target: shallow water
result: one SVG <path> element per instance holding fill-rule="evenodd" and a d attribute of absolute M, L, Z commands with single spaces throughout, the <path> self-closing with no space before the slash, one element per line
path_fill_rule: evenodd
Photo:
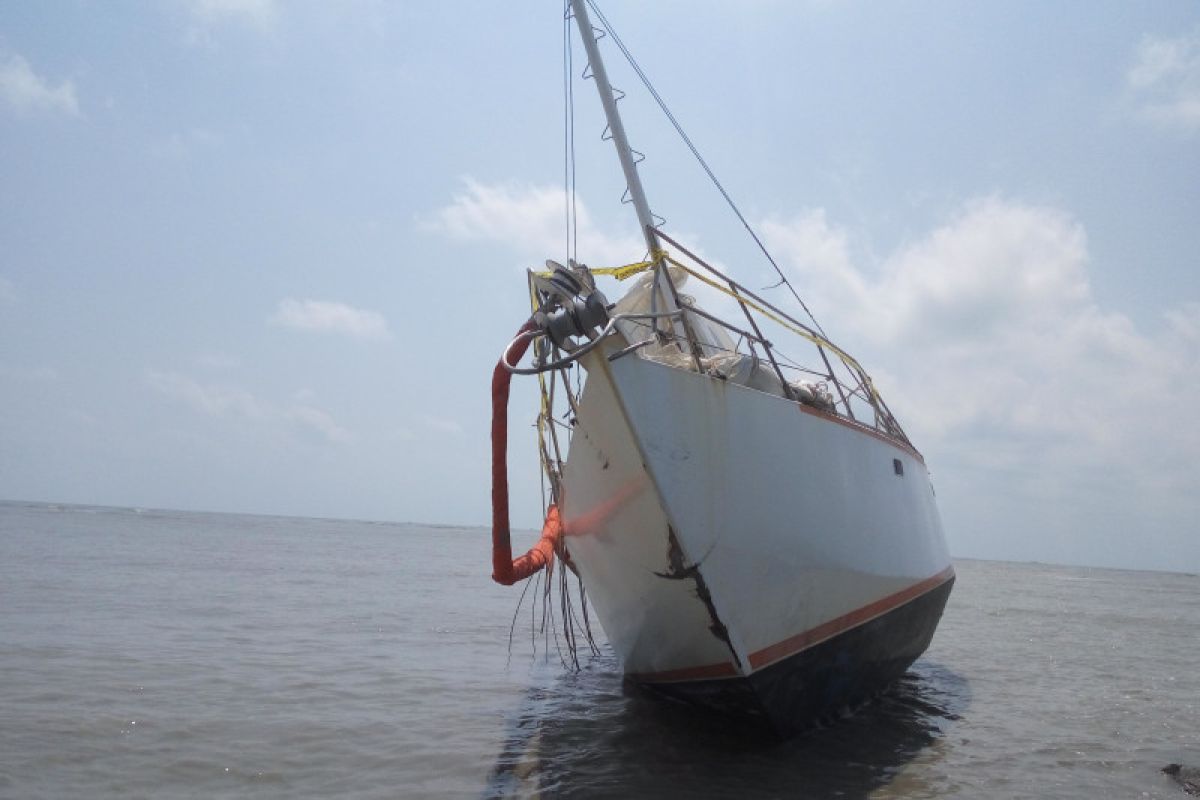
<path fill-rule="evenodd" d="M 520 592 L 491 584 L 486 530 L 289 518 L 10 504 L 0 504 L 0 797 L 797 797 L 1185 797 L 1159 769 L 1169 762 L 1200 764 L 1200 577 L 964 560 L 941 627 L 929 651 L 892 692 L 846 721 L 782 744 L 625 685 L 606 646 L 577 673 L 564 669 L 552 645 L 530 635 L 529 600 L 519 616 L 510 653 L 509 633 Z"/>

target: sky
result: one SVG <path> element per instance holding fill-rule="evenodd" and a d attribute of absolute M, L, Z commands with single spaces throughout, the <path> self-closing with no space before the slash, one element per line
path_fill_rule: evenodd
<path fill-rule="evenodd" d="M 480 525 L 489 523 L 489 379 L 498 354 L 528 313 L 524 270 L 565 254 L 563 14 L 560 3 L 306 2 L 231 0 L 89 3 L 0 3 L 0 499 Z M 867 3 L 850 0 L 609 1 L 600 6 L 831 337 L 864 363 L 930 467 L 953 556 L 1200 572 L 1200 28 L 1200 7 L 1192 2 Z M 773 282 L 766 266 L 608 39 L 601 41 L 633 145 L 648 156 L 641 169 L 651 205 L 674 233 L 753 287 Z M 640 260 L 641 246 L 591 82 L 574 82 L 580 258 L 597 267 Z M 529 380 L 513 387 L 510 464 L 514 525 L 538 526 L 541 500 L 531 426 L 537 409 Z"/>

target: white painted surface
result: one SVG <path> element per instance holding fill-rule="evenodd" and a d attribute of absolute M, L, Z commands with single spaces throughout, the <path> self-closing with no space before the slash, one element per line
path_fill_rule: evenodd
<path fill-rule="evenodd" d="M 569 552 L 582 575 L 591 601 L 611 642 L 622 659 L 626 672 L 655 672 L 733 661 L 727 647 L 709 632 L 710 619 L 707 610 L 695 595 L 692 580 L 671 580 L 658 576 L 669 569 L 667 519 L 603 368 L 607 361 L 597 353 L 587 361 L 592 367 L 583 395 L 563 477 L 564 493 L 562 509 Z"/>
<path fill-rule="evenodd" d="M 604 627 L 629 672 L 651 672 L 731 661 L 728 647 L 711 633 L 709 612 L 696 596 L 694 581 L 671 581 L 653 574 L 668 570 L 666 524 L 671 521 L 688 565 L 699 563 L 714 605 L 744 666 L 750 654 L 861 608 L 941 572 L 950 564 L 926 468 L 913 454 L 865 432 L 804 411 L 785 399 L 630 355 L 609 363 L 598 353 L 588 357 L 589 375 L 564 477 L 568 542 Z M 893 458 L 902 461 L 904 476 L 895 475 Z"/>
<path fill-rule="evenodd" d="M 639 358 L 623 358 L 609 365 L 630 423 L 690 563 L 699 562 L 718 610 L 742 652 L 749 654 L 879 600 L 942 571 L 950 564 L 927 470 L 909 451 L 826 417 L 805 412 L 786 399 Z M 903 476 L 895 475 L 893 459 L 903 463 Z"/>

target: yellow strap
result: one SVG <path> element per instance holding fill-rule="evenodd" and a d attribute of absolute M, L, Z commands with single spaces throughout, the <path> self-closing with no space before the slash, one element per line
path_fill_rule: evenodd
<path fill-rule="evenodd" d="M 669 258 L 668 252 L 662 250 L 658 250 L 651 253 L 651 259 L 632 263 L 617 267 L 588 268 L 590 272 L 595 275 L 615 277 L 618 281 L 623 281 L 634 275 L 638 274 L 654 267 L 659 258 Z M 548 277 L 552 275 L 552 271 L 538 271 L 533 273 L 539 277 Z"/>
<path fill-rule="evenodd" d="M 618 267 L 608 268 L 599 268 L 591 270 L 592 274 L 597 275 L 604 275 L 614 277 L 621 282 L 632 276 L 654 267 L 654 261 L 642 261 Z"/>

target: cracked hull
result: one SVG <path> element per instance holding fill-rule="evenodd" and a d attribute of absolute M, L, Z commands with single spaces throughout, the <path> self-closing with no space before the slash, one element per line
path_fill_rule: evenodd
<path fill-rule="evenodd" d="M 902 675 L 929 645 L 953 585 L 953 576 L 931 590 L 896 608 L 744 677 L 684 681 L 650 684 L 652 689 L 667 696 L 738 715 L 756 717 L 782 735 L 793 734 L 835 718 L 872 697 Z"/>
<path fill-rule="evenodd" d="M 753 712 L 767 703 L 770 717 L 822 708 L 840 693 L 797 678 L 778 679 L 786 662 L 792 675 L 804 674 L 815 662 L 802 656 L 835 640 L 859 643 L 841 651 L 842 671 L 860 678 L 828 684 L 846 687 L 836 705 L 852 704 L 900 673 L 928 644 L 953 578 L 927 473 L 917 453 L 784 399 L 636 357 L 610 362 L 597 352 L 584 362 L 589 372 L 563 477 L 566 541 L 606 633 L 631 677 L 675 694 Z M 920 624 L 894 625 L 914 603 L 924 609 Z M 704 682 L 723 684 L 718 693 Z M 921 598 L 941 595 L 941 604 Z"/>

